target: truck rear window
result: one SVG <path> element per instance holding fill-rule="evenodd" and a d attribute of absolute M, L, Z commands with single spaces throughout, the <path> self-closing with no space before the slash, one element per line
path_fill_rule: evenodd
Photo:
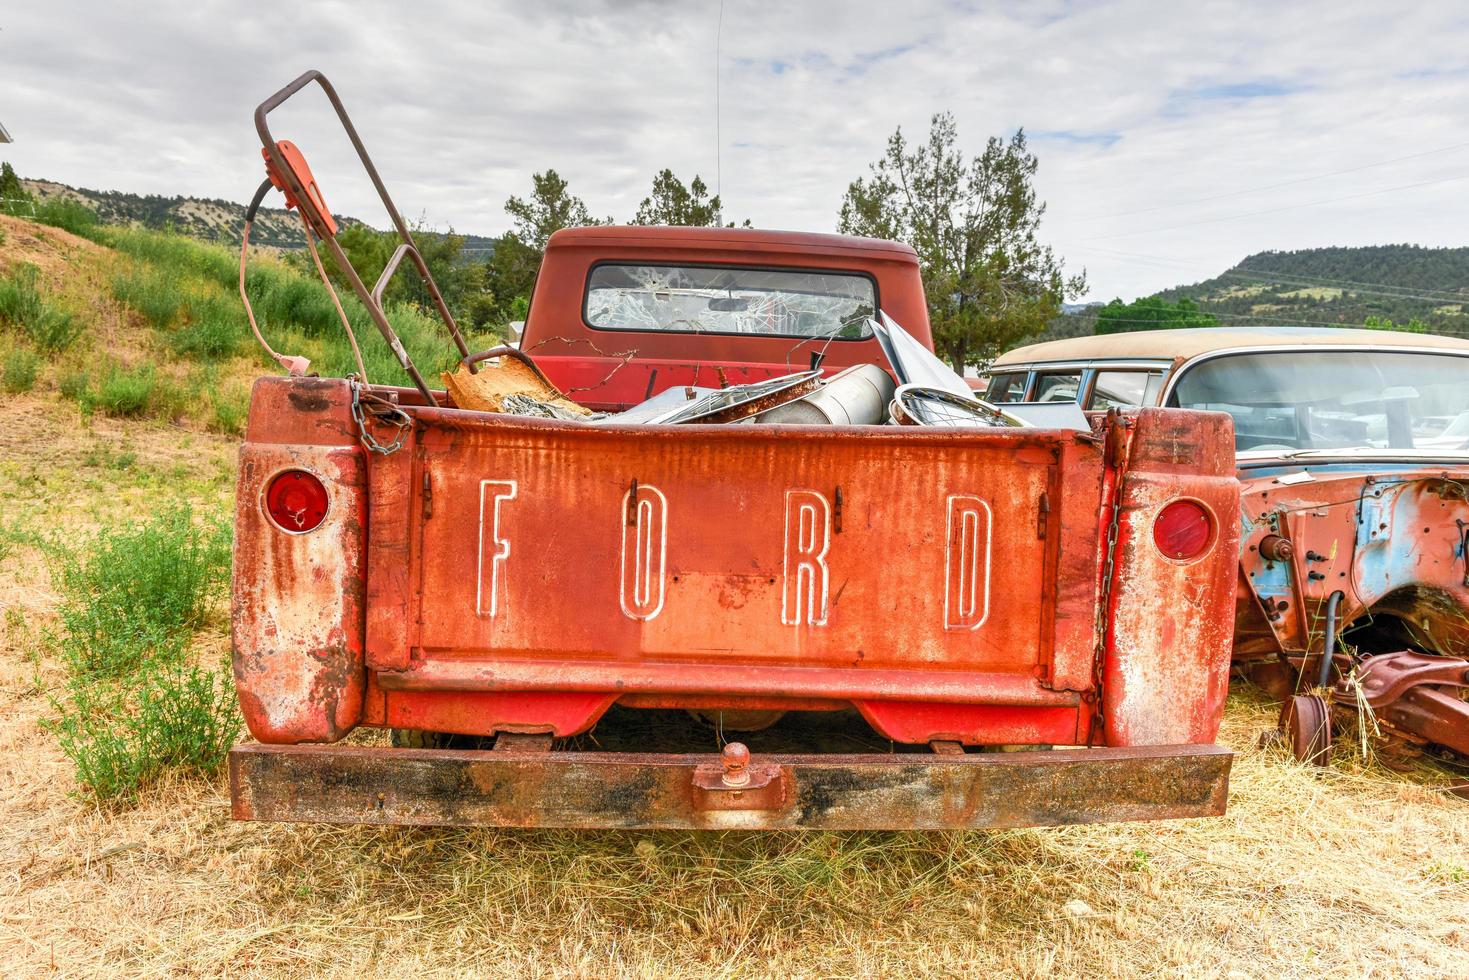
<path fill-rule="evenodd" d="M 700 266 L 601 264 L 594 267 L 589 275 L 584 313 L 587 324 L 595 329 L 759 335 L 802 338 L 864 339 L 872 335 L 866 322 L 878 309 L 874 280 L 862 274 L 817 271 Z"/>

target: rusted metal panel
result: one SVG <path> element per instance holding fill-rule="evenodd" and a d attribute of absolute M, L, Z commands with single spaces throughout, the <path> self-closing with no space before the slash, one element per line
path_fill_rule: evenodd
<path fill-rule="evenodd" d="M 242 599 L 236 633 L 258 649 L 281 638 L 265 617 L 340 617 L 343 627 L 330 641 L 293 634 L 296 657 L 254 658 L 239 685 L 257 736 L 270 742 L 332 741 L 355 722 L 445 732 L 576 734 L 615 703 L 775 712 L 852 704 L 879 734 L 910 744 L 1170 744 L 1212 741 L 1224 688 L 1209 627 L 1219 571 L 1232 564 L 1232 525 L 1221 522 L 1208 554 L 1191 563 L 1165 561 L 1150 544 L 1148 522 L 1170 495 L 1186 494 L 1221 512 L 1232 506 L 1232 481 L 1219 475 L 1228 426 L 1197 412 L 1140 418 L 1132 434 L 1134 457 L 1122 488 L 1112 629 L 1099 649 L 1100 589 L 1111 497 L 1101 441 L 1086 432 L 746 426 L 598 427 L 422 407 L 405 391 L 384 391 L 413 415 L 413 433 L 403 449 L 384 458 L 341 443 L 353 430 L 345 383 L 265 381 L 257 390 L 261 464 L 244 469 L 239 537 L 249 543 L 237 570 L 237 587 L 277 572 L 256 551 L 295 547 L 311 581 Z M 277 457 L 308 467 L 342 457 L 333 492 L 351 486 L 358 509 L 371 490 L 372 551 L 363 554 L 361 513 L 345 539 L 338 524 L 286 539 L 247 505 Z M 276 445 L 291 418 L 323 447 Z M 300 715 L 272 722 L 257 703 L 262 692 Z M 1096 729 L 1099 679 L 1108 679 L 1108 728 Z M 358 714 L 321 712 L 327 690 Z"/>
<path fill-rule="evenodd" d="M 1424 685 L 1411 688 L 1397 701 L 1386 708 L 1383 714 L 1387 721 L 1428 741 L 1445 747 L 1464 756 L 1469 756 L 1469 703 L 1460 696 L 1461 692 L 1448 688 Z"/>
<path fill-rule="evenodd" d="M 546 732 L 560 737 L 586 731 L 619 698 L 617 693 L 576 691 L 537 691 L 515 690 L 495 692 L 475 690 L 439 690 L 407 691 L 385 688 L 385 726 L 440 732 L 487 735 L 497 732 Z M 379 686 L 397 676 L 391 673 L 376 673 L 374 678 Z"/>
<path fill-rule="evenodd" d="M 1001 828 L 1208 816 L 1224 813 L 1232 753 L 1214 744 L 1140 748 L 925 755 L 759 756 L 749 761 L 750 790 L 724 784 L 720 756 L 505 751 L 470 751 L 243 745 L 230 754 L 235 819 L 379 824 L 698 829 L 926 829 Z"/>
<path fill-rule="evenodd" d="M 1345 592 L 1341 621 L 1350 623 L 1369 612 L 1395 614 L 1417 627 L 1415 641 L 1432 652 L 1453 656 L 1469 656 L 1469 565 L 1465 533 L 1469 528 L 1469 467 L 1394 468 L 1365 472 L 1358 466 L 1252 468 L 1242 473 L 1244 537 L 1240 563 L 1252 590 L 1266 609 L 1268 630 L 1238 652 L 1246 658 L 1273 652 L 1306 653 L 1320 652 L 1322 607 L 1333 591 Z M 1289 542 L 1289 554 L 1272 559 L 1259 549 L 1272 537 Z"/>
<path fill-rule="evenodd" d="M 254 737 L 271 742 L 332 741 L 344 735 L 360 721 L 365 680 L 363 645 L 366 475 L 360 448 L 261 443 L 242 446 L 236 511 L 232 614 L 233 664 L 241 710 Z M 323 523 L 308 533 L 290 533 L 276 526 L 264 512 L 261 496 L 272 476 L 285 470 L 303 470 L 317 477 L 327 488 L 329 503 Z"/>
<path fill-rule="evenodd" d="M 1330 463 L 1322 465 L 1254 466 L 1243 472 L 1241 574 L 1235 654 L 1252 676 L 1283 694 L 1303 688 L 1317 674 L 1324 644 L 1324 611 L 1332 594 L 1340 592 L 1339 623 L 1401 623 L 1396 642 L 1410 643 L 1429 654 L 1369 647 L 1352 680 L 1344 676 L 1334 694 L 1339 710 L 1354 710 L 1357 682 L 1392 738 L 1420 739 L 1464 753 L 1469 752 L 1469 709 L 1458 686 L 1444 681 L 1461 673 L 1469 647 L 1469 467 Z M 1336 670 L 1347 675 L 1347 657 L 1339 657 Z"/>
<path fill-rule="evenodd" d="M 256 380 L 252 388 L 251 404 L 244 443 L 250 445 L 262 443 L 350 447 L 358 444 L 357 435 L 350 416 L 350 391 L 347 380 L 339 379 L 264 377 Z"/>
<path fill-rule="evenodd" d="M 368 501 L 371 532 L 368 543 L 367 579 L 366 658 L 369 667 L 375 670 L 405 669 L 414 637 L 417 585 L 413 512 L 416 501 L 413 482 L 416 448 L 411 435 L 404 447 L 390 456 L 374 459 L 370 468 Z"/>
<path fill-rule="evenodd" d="M 1089 684 L 1096 596 L 1081 588 L 1057 596 L 1056 569 L 1081 569 L 1089 582 L 1096 559 L 1094 511 L 1102 454 L 1086 436 L 1063 432 L 945 433 L 868 429 L 742 426 L 598 427 L 428 410 L 417 412 L 425 475 L 433 487 L 433 514 L 422 521 L 422 611 L 418 649 L 408 669 L 377 678 L 384 690 L 673 692 L 1026 704 L 1076 704 L 1076 694 L 1052 690 L 1051 677 Z M 1066 523 L 1042 534 L 1038 514 L 1059 506 Z"/>
<path fill-rule="evenodd" d="M 1137 415 L 1120 496 L 1115 571 L 1111 587 L 1111 622 L 1103 676 L 1106 745 L 1141 745 L 1212 741 L 1217 734 L 1227 693 L 1233 623 L 1235 556 L 1238 552 L 1239 487 L 1234 475 L 1233 426 L 1227 414 L 1143 409 Z M 1165 505 L 1180 499 L 1196 501 L 1211 514 L 1213 538 L 1199 557 L 1182 562 L 1165 556 L 1154 542 L 1154 525 Z"/>
<path fill-rule="evenodd" d="M 379 672 L 378 684 L 387 691 L 481 691 L 705 694 L 741 696 L 787 692 L 793 695 L 841 700 L 890 699 L 895 692 L 907 699 L 1029 707 L 1074 706 L 1080 701 L 1077 692 L 1048 690 L 1036 684 L 1031 676 L 1001 671 L 980 671 L 868 668 L 858 671 L 839 671 L 820 666 L 720 662 L 711 657 L 695 670 L 671 671 L 664 664 L 614 661 L 433 659 L 404 672 Z"/>

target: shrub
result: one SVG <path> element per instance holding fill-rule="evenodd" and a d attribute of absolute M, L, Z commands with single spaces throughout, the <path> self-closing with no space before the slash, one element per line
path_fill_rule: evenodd
<path fill-rule="evenodd" d="M 227 298 L 216 295 L 191 303 L 188 311 L 189 322 L 174 332 L 169 338 L 170 346 L 179 354 L 207 360 L 213 360 L 228 356 L 236 351 L 245 332 L 244 319 L 236 300 L 232 302 Z"/>
<path fill-rule="evenodd" d="M 62 630 L 59 644 L 63 657 L 78 675 L 116 677 L 156 660 L 176 660 L 191 632 L 208 617 L 214 590 L 225 579 L 230 559 L 229 531 L 222 523 L 196 523 L 189 507 L 179 506 L 163 512 L 144 523 L 102 532 L 94 539 L 76 547 L 53 542 L 50 550 L 54 580 L 62 597 L 58 612 Z"/>
<path fill-rule="evenodd" d="M 213 417 L 207 425 L 211 430 L 229 435 L 238 435 L 243 434 L 248 413 L 248 401 L 244 399 L 232 399 L 217 395 L 212 398 Z"/>
<path fill-rule="evenodd" d="M 237 286 L 238 256 L 231 250 L 198 241 L 179 234 L 135 228 L 113 228 L 108 231 L 106 243 L 165 272 L 175 281 L 192 276 L 202 278 L 233 290 Z"/>
<path fill-rule="evenodd" d="M 7 393 L 22 393 L 31 390 L 37 379 L 39 359 L 32 351 L 24 348 L 16 348 L 6 354 L 3 365 L 0 369 L 0 385 Z"/>
<path fill-rule="evenodd" d="M 16 266 L 9 275 L 0 279 L 0 322 L 20 328 L 36 347 L 48 352 L 60 351 L 70 346 L 81 333 L 83 326 L 43 295 L 38 283 L 38 271 L 34 265 L 23 263 Z"/>
<path fill-rule="evenodd" d="M 263 281 L 262 288 L 249 290 L 251 301 L 262 330 L 266 330 L 268 325 L 273 328 L 296 327 L 309 336 L 320 336 L 341 332 L 340 319 L 329 295 L 319 280 L 285 272 L 271 272 Z M 349 296 L 343 303 L 355 303 Z"/>
<path fill-rule="evenodd" d="M 129 270 L 113 277 L 113 293 L 116 298 L 138 312 L 154 327 L 165 328 L 170 327 L 185 305 L 185 298 L 180 289 L 178 281 L 147 265 L 134 265 Z"/>
<path fill-rule="evenodd" d="M 47 723 L 85 788 L 100 799 L 128 800 L 167 770 L 207 773 L 218 768 L 241 728 L 228 678 L 218 671 L 186 662 L 183 650 L 194 630 L 206 620 L 229 565 L 229 534 L 223 523 L 196 523 L 188 506 L 177 506 L 141 523 L 108 531 L 76 546 L 48 542 L 54 581 L 63 598 L 58 611 L 62 629 L 56 641 L 69 675 L 64 698 L 52 701 L 58 716 Z"/>
<path fill-rule="evenodd" d="M 90 377 L 85 371 L 76 371 L 62 375 L 58 380 L 58 390 L 64 398 L 78 402 L 85 409 L 89 409 Z"/>
<path fill-rule="evenodd" d="M 53 197 L 36 206 L 35 213 L 35 220 L 43 224 L 54 226 L 83 237 L 93 238 L 97 235 L 98 215 L 83 204 L 73 199 Z"/>
<path fill-rule="evenodd" d="M 79 338 L 84 329 L 84 324 L 74 319 L 70 313 L 48 306 L 43 316 L 28 325 L 26 332 L 33 344 L 44 351 L 54 353 L 66 350 Z"/>
<path fill-rule="evenodd" d="M 101 410 L 105 415 L 120 416 L 139 416 L 148 408 L 157 384 L 156 375 L 150 364 L 133 369 L 113 367 L 101 381 L 96 392 L 87 394 L 84 398 L 84 407 L 88 410 Z"/>
<path fill-rule="evenodd" d="M 135 797 L 138 790 L 170 769 L 203 774 L 217 770 L 241 730 L 229 681 L 213 670 L 182 664 L 158 665 L 141 675 L 135 689 L 98 685 L 77 677 L 68 685 L 69 701 L 54 703 L 59 716 L 48 723 L 66 757 L 73 763 L 80 784 L 100 799 L 127 801 Z"/>

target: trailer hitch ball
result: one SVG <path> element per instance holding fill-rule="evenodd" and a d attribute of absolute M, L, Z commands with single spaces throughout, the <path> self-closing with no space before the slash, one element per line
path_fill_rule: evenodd
<path fill-rule="evenodd" d="M 741 742 L 732 742 L 725 745 L 721 753 L 721 761 L 723 768 L 722 783 L 730 787 L 741 787 L 749 784 L 750 776 L 748 767 L 750 758 L 750 750 Z"/>

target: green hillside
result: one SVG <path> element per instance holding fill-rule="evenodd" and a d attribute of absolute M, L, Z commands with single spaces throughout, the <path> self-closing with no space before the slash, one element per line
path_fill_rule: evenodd
<path fill-rule="evenodd" d="M 78 201 L 96 213 L 103 224 L 133 225 L 155 230 L 177 232 L 200 240 L 238 245 L 245 209 L 244 205 L 231 201 L 180 196 L 143 195 L 117 191 L 100 191 L 75 187 L 47 180 L 24 180 L 23 186 L 40 202 L 59 198 Z M 251 235 L 252 244 L 285 249 L 304 248 L 305 242 L 299 217 L 295 213 L 279 208 L 262 207 L 258 213 Z M 493 248 L 495 238 L 461 234 L 465 240 L 463 255 L 482 261 Z M 364 223 L 353 217 L 337 215 L 338 221 L 345 226 Z M 384 213 L 380 224 L 387 226 L 389 221 Z M 419 231 L 416 236 L 433 234 Z M 27 217 L 23 211 L 16 216 Z"/>
<path fill-rule="evenodd" d="M 1401 325 L 1417 318 L 1435 333 L 1469 335 L 1469 248 L 1430 248 L 1403 244 L 1360 247 L 1339 247 L 1255 253 L 1216 278 L 1159 292 L 1158 297 L 1173 302 L 1186 297 L 1195 301 L 1203 311 L 1216 315 L 1222 324 L 1312 324 L 1344 326 L 1359 325 L 1371 318 L 1385 318 Z"/>

